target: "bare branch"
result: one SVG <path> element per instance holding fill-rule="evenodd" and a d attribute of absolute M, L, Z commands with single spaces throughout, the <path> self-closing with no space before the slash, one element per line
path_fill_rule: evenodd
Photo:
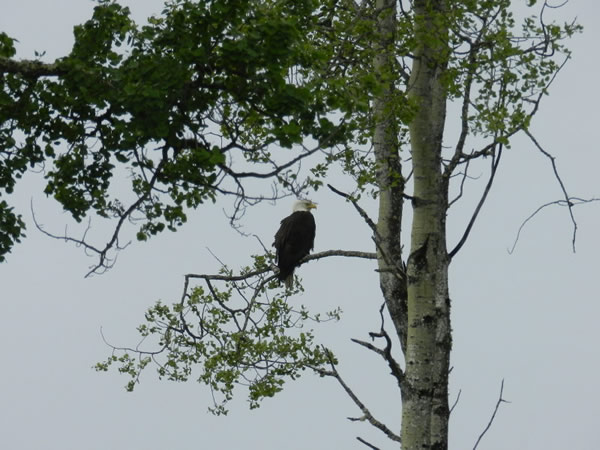
<path fill-rule="evenodd" d="M 333 256 L 352 257 L 366 259 L 376 259 L 376 254 L 371 252 L 336 250 L 330 250 L 312 254 L 307 256 L 300 261 L 299 265 L 303 264 L 310 261 Z M 195 274 L 191 273 L 184 276 L 187 278 L 191 278 L 230 281 L 239 281 L 248 279 L 267 272 L 274 269 L 269 267 L 238 275 L 206 274 Z"/>
<path fill-rule="evenodd" d="M 383 357 L 385 357 L 384 354 L 384 350 L 368 342 L 360 340 L 355 338 L 351 338 L 351 341 L 368 349 L 374 352 Z"/>
<path fill-rule="evenodd" d="M 353 251 L 335 250 L 329 250 L 309 255 L 302 259 L 299 264 L 302 264 L 309 261 L 323 258 L 333 256 L 352 257 L 366 259 L 371 259 L 373 260 L 377 258 L 376 253 L 372 252 Z"/>
<path fill-rule="evenodd" d="M 570 197 L 560 176 L 556 164 L 555 157 L 545 150 L 534 137 L 529 130 L 525 129 L 525 133 L 530 139 L 541 153 L 550 160 L 555 177 L 559 184 L 564 196 L 564 201 L 568 209 L 569 214 L 571 221 L 573 225 L 572 244 L 572 249 L 574 253 L 576 250 L 575 246 L 576 244 L 576 235 L 578 226 L 574 216 L 573 209 L 574 204 L 570 201 Z"/>
<path fill-rule="evenodd" d="M 33 205 L 33 197 L 30 202 L 30 208 L 34 224 L 38 230 L 47 236 L 59 240 L 63 240 L 66 242 L 72 242 L 76 244 L 76 246 L 81 246 L 88 250 L 97 253 L 101 251 L 95 247 L 84 242 L 86 234 L 89 230 L 91 225 L 89 221 L 81 239 L 77 239 L 69 236 L 68 235 L 65 228 L 65 235 L 61 236 L 51 233 L 45 230 L 43 224 L 39 223 L 36 217 Z"/>
<path fill-rule="evenodd" d="M 452 259 L 455 255 L 462 247 L 466 241 L 471 231 L 477 217 L 492 187 L 496 172 L 501 159 L 503 146 L 499 144 L 497 156 L 492 160 L 490 176 L 483 193 L 464 232 L 462 237 L 454 248 L 449 254 L 449 259 Z"/>
<path fill-rule="evenodd" d="M 62 236 L 55 235 L 44 230 L 37 222 L 34 215 L 34 220 L 37 228 L 45 234 L 50 237 L 68 242 L 73 242 L 77 245 L 82 246 L 98 256 L 98 262 L 90 268 L 85 277 L 88 277 L 95 273 L 102 273 L 111 268 L 115 262 L 115 258 L 108 257 L 108 252 L 112 249 L 117 250 L 121 250 L 127 247 L 129 243 L 124 246 L 119 246 L 119 234 L 124 223 L 139 207 L 144 202 L 149 198 L 156 183 L 163 167 L 167 160 L 167 155 L 166 148 L 163 148 L 163 156 L 156 168 L 145 192 L 123 212 L 119 214 L 119 218 L 110 239 L 105 245 L 102 250 L 85 242 L 85 235 L 89 229 L 89 225 L 86 230 L 82 239 L 73 238 L 66 235 Z"/>
<path fill-rule="evenodd" d="M 367 421 L 376 428 L 382 431 L 390 439 L 397 442 L 400 442 L 400 437 L 391 431 L 386 425 L 374 418 L 369 410 L 356 395 L 353 391 L 345 382 L 337 370 L 330 351 L 324 347 L 323 347 L 328 357 L 331 368 L 331 371 L 317 370 L 322 376 L 330 376 L 336 379 L 347 394 L 359 408 L 363 414 L 363 417 L 359 418 L 347 418 L 352 421 Z"/>
<path fill-rule="evenodd" d="M 462 390 L 459 390 L 457 397 L 455 401 L 449 411 L 449 414 L 451 414 L 454 409 L 457 405 L 459 401 L 461 394 Z"/>
<path fill-rule="evenodd" d="M 490 428 L 493 422 L 498 411 L 499 407 L 501 403 L 511 403 L 503 398 L 502 395 L 503 395 L 504 379 L 502 379 L 501 386 L 499 396 L 492 415 L 487 425 L 483 431 L 478 438 L 472 450 L 476 450 L 481 440 Z"/>
<path fill-rule="evenodd" d="M 140 348 L 145 339 L 144 337 L 139 341 L 135 348 L 129 347 L 118 347 L 112 344 L 107 340 L 101 326 L 100 331 L 101 337 L 103 341 L 107 346 L 111 348 L 113 352 L 121 351 L 133 353 L 137 354 L 139 359 L 145 356 L 149 356 L 153 357 L 165 351 L 168 347 L 166 343 L 161 346 L 158 350 L 153 351 L 149 351 L 141 350 Z M 139 373 L 138 376 L 139 379 Z"/>
<path fill-rule="evenodd" d="M 395 274 L 399 279 L 404 280 L 405 278 L 405 269 L 395 261 L 388 257 L 381 244 L 382 239 L 377 229 L 377 225 L 373 221 L 366 212 L 351 195 L 334 188 L 331 184 L 327 184 L 330 190 L 346 199 L 352 203 L 354 207 L 373 232 L 373 238 L 376 246 L 383 258 L 390 267 L 394 267 L 396 269 Z"/>
<path fill-rule="evenodd" d="M 479 212 L 485 201 L 493 182 L 495 174 L 502 152 L 502 143 L 498 141 L 501 138 L 505 140 L 510 138 L 518 132 L 523 131 L 527 134 L 541 152 L 551 160 L 554 172 L 565 195 L 564 201 L 569 208 L 569 212 L 574 225 L 573 240 L 573 251 L 575 251 L 575 242 L 577 226 L 573 216 L 572 207 L 569 203 L 569 198 L 565 188 L 560 178 L 555 164 L 554 157 L 544 150 L 526 128 L 523 123 L 501 136 L 496 136 L 494 141 L 485 146 L 482 150 L 475 152 L 470 155 L 462 155 L 463 161 L 467 161 L 482 156 L 493 155 L 493 150 L 498 146 L 499 150 L 496 159 L 492 159 L 492 170 L 488 183 L 469 223 L 461 239 L 454 249 L 449 254 L 450 260 L 459 251 L 466 241 Z M 559 66 L 550 79 L 546 84 L 545 89 L 540 92 L 535 100 L 530 100 L 533 104 L 533 109 L 528 113 L 529 118 L 533 117 L 537 111 L 544 93 L 554 81 L 556 77 L 568 60 L 568 55 Z M 540 210 L 538 210 L 521 225 L 519 232 L 526 222 Z M 514 250 L 518 237 L 517 238 L 510 253 Z M 450 173 L 446 170 L 445 174 L 448 178 Z M 550 205 L 546 204 L 539 209 Z M 595 201 L 594 198 L 588 201 Z M 552 204 L 562 202 L 552 202 Z"/>
<path fill-rule="evenodd" d="M 454 204 L 461 198 L 462 198 L 464 191 L 464 185 L 467 178 L 473 179 L 473 177 L 469 177 L 468 172 L 470 163 L 470 159 L 467 159 L 465 167 L 463 172 L 462 173 L 462 177 L 461 182 L 459 188 L 459 192 L 454 199 L 451 200 L 448 204 L 448 209 Z M 475 178 L 476 179 L 480 177 Z M 456 174 L 459 175 L 461 174 Z"/>
<path fill-rule="evenodd" d="M 401 388 L 404 381 L 404 373 L 398 362 L 393 357 L 391 352 L 392 346 L 392 341 L 384 327 L 384 317 L 383 312 L 385 307 L 385 303 L 383 303 L 380 308 L 381 323 L 380 332 L 369 332 L 371 339 L 380 338 L 384 338 L 386 342 L 386 346 L 382 349 L 368 342 L 352 338 L 351 341 L 368 349 L 378 354 L 387 362 L 392 374 L 396 379 L 399 387 Z"/>
<path fill-rule="evenodd" d="M 235 179 L 252 177 L 253 178 L 270 178 L 277 175 L 286 169 L 292 166 L 301 160 L 315 153 L 322 148 L 318 146 L 306 152 L 301 154 L 287 162 L 279 166 L 275 169 L 270 172 L 263 173 L 255 172 L 236 172 L 231 169 L 224 164 L 219 165 L 220 169 Z"/>
<path fill-rule="evenodd" d="M 378 240 L 382 240 L 381 239 L 377 230 L 377 226 L 362 207 L 358 205 L 357 201 L 352 198 L 352 196 L 339 190 L 335 188 L 330 184 L 327 184 L 330 190 L 346 199 L 351 202 L 360 215 L 371 229 Z"/>
<path fill-rule="evenodd" d="M 264 254 L 269 253 L 269 250 L 265 245 L 257 234 L 253 234 L 252 236 L 257 240 L 263 249 L 263 251 L 266 253 Z"/>
<path fill-rule="evenodd" d="M 116 262 L 117 257 L 108 257 L 105 250 L 101 250 L 94 246 L 86 242 L 86 236 L 91 227 L 91 220 L 88 220 L 88 224 L 80 239 L 69 236 L 66 227 L 64 235 L 59 235 L 51 233 L 44 229 L 43 225 L 39 223 L 35 214 L 33 204 L 33 200 L 31 200 L 30 206 L 33 223 L 40 232 L 49 237 L 55 239 L 73 243 L 78 247 L 83 247 L 88 255 L 91 253 L 100 255 L 100 261 L 97 265 L 91 266 L 91 271 L 86 274 L 86 278 L 93 272 L 101 273 L 113 267 Z M 125 249 L 130 243 L 120 246 L 117 240 L 114 244 L 114 250 L 119 251 Z M 102 268 L 102 272 L 97 271 Z"/>
<path fill-rule="evenodd" d="M 526 224 L 545 208 L 552 205 L 565 206 L 572 208 L 578 205 L 588 203 L 600 201 L 600 198 L 596 198 L 584 199 L 577 197 L 570 197 L 566 200 L 558 200 L 549 202 L 540 206 L 531 214 L 525 219 L 518 229 L 516 237 L 514 242 L 512 246 L 508 251 L 509 255 L 513 253 L 519 240 L 522 231 Z"/>
<path fill-rule="evenodd" d="M 379 448 L 371 444 L 362 438 L 357 436 L 356 438 L 357 440 L 373 450 L 380 450 Z"/>

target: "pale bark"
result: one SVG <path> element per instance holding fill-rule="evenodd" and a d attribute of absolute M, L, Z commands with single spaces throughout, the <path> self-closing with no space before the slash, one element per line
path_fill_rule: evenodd
<path fill-rule="evenodd" d="M 447 443 L 449 410 L 448 403 L 448 375 L 451 344 L 450 325 L 450 304 L 448 292 L 448 259 L 446 246 L 445 225 L 447 198 L 442 178 L 441 155 L 446 109 L 446 94 L 442 77 L 445 71 L 448 52 L 447 31 L 444 21 L 445 1 L 419 0 L 414 2 L 416 47 L 409 85 L 409 96 L 419 106 L 410 126 L 410 131 L 414 186 L 413 213 L 410 254 L 407 265 L 408 285 L 408 322 L 401 439 L 404 449 L 446 449 Z"/>
<path fill-rule="evenodd" d="M 381 289 L 397 333 L 404 351 L 406 342 L 406 279 L 402 261 L 401 232 L 404 186 L 400 163 L 397 119 L 394 114 L 396 93 L 394 82 L 393 63 L 395 54 L 393 46 L 396 28 L 396 0 L 377 0 L 376 7 L 379 12 L 377 23 L 377 29 L 380 40 L 375 48 L 374 69 L 382 88 L 380 94 L 375 98 L 373 108 L 375 125 L 373 142 L 376 161 L 376 173 L 379 190 L 379 205 L 376 242 Z"/>
<path fill-rule="evenodd" d="M 401 380 L 403 414 L 401 428 L 402 449 L 447 449 L 449 408 L 447 395 L 449 356 L 451 346 L 447 273 L 448 267 L 445 234 L 445 218 L 447 203 L 441 169 L 441 146 L 445 119 L 446 95 L 440 76 L 444 73 L 447 53 L 447 32 L 439 29 L 440 21 L 432 18 L 442 10 L 442 2 L 415 2 L 415 30 L 418 42 L 409 87 L 409 95 L 419 107 L 410 127 L 414 185 L 413 218 L 410 255 L 406 273 L 402 263 L 400 235 L 404 189 L 399 153 L 397 118 L 395 114 L 394 61 L 395 56 L 393 46 L 396 21 L 396 1 L 378 0 L 376 5 L 378 13 L 377 29 L 380 39 L 374 60 L 374 69 L 384 88 L 374 102 L 375 133 L 374 143 L 379 191 L 379 216 L 376 235 L 381 288 L 405 355 L 406 367 Z M 426 9 L 425 3 L 433 4 L 434 10 Z"/>

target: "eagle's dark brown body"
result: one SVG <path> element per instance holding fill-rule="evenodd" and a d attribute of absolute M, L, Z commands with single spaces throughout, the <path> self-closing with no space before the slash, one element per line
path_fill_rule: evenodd
<path fill-rule="evenodd" d="M 315 219 L 309 210 L 296 210 L 292 214 L 281 221 L 281 225 L 275 236 L 273 245 L 276 250 L 276 258 L 279 269 L 278 280 L 285 281 L 286 287 L 291 287 L 293 280 L 293 273 L 295 268 L 301 259 L 308 255 L 313 248 L 316 229 Z M 311 202 L 308 209 L 316 207 Z"/>

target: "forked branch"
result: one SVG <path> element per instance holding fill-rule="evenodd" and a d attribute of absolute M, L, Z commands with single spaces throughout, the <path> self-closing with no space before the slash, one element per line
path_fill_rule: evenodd
<path fill-rule="evenodd" d="M 371 339 L 382 338 L 385 340 L 386 344 L 384 348 L 379 348 L 371 343 L 352 338 L 351 341 L 372 351 L 379 355 L 387 362 L 392 374 L 396 379 L 399 387 L 401 388 L 404 381 L 404 373 L 400 365 L 392 356 L 392 342 L 390 337 L 384 327 L 384 317 L 383 312 L 385 307 L 385 303 L 380 306 L 381 327 L 379 332 L 369 332 Z"/>
<path fill-rule="evenodd" d="M 511 403 L 504 399 L 503 396 L 504 378 L 501 383 L 500 391 L 499 396 L 492 415 L 487 425 L 478 438 L 472 450 L 476 450 L 479 444 L 484 436 L 488 431 L 492 425 L 498 411 L 501 403 Z"/>
<path fill-rule="evenodd" d="M 559 174 L 555 160 L 556 158 L 544 149 L 530 131 L 526 129 L 525 133 L 530 139 L 536 147 L 551 163 L 554 175 L 559 185 L 564 196 L 564 204 L 567 206 L 569 215 L 573 226 L 572 241 L 572 249 L 575 253 L 577 227 L 578 229 L 577 223 L 574 216 L 573 209 L 574 204 L 571 201 L 571 199 Z M 540 210 L 539 210 L 534 215 Z"/>
<path fill-rule="evenodd" d="M 373 240 L 382 257 L 390 267 L 394 267 L 396 275 L 402 280 L 404 280 L 406 271 L 404 267 L 396 261 L 389 257 L 384 250 L 382 243 L 382 238 L 378 231 L 377 226 L 373 220 L 369 216 L 366 212 L 351 195 L 337 189 L 330 184 L 327 184 L 330 190 L 351 202 L 356 210 L 373 232 Z"/>
<path fill-rule="evenodd" d="M 82 239 L 73 238 L 66 235 L 60 236 L 47 232 L 39 225 L 34 216 L 34 220 L 36 227 L 46 235 L 50 237 L 68 242 L 72 242 L 79 246 L 83 246 L 87 250 L 97 255 L 98 259 L 97 263 L 90 268 L 85 277 L 89 277 L 93 274 L 100 274 L 110 269 L 116 261 L 116 257 L 112 258 L 108 255 L 111 250 L 122 250 L 130 244 L 119 246 L 119 238 L 122 227 L 126 220 L 130 220 L 135 211 L 145 202 L 149 199 L 167 160 L 167 147 L 163 148 L 162 157 L 155 170 L 144 192 L 125 210 L 119 214 L 117 223 L 109 240 L 102 249 L 96 247 L 87 243 L 85 239 L 89 226 L 86 230 Z"/>
<path fill-rule="evenodd" d="M 485 202 L 493 184 L 496 172 L 500 162 L 502 154 L 502 144 L 498 144 L 498 151 L 496 156 L 492 160 L 490 176 L 479 201 L 464 232 L 462 237 L 454 248 L 449 254 L 449 258 L 452 259 L 465 243 L 471 231 L 479 213 Z"/>
<path fill-rule="evenodd" d="M 569 197 L 565 200 L 557 200 L 546 203 L 540 206 L 522 222 L 518 229 L 517 234 L 513 243 L 510 249 L 508 249 L 508 253 L 511 254 L 513 253 L 520 238 L 520 236 L 524 228 L 527 224 L 530 221 L 539 213 L 544 209 L 552 205 L 565 206 L 572 208 L 578 205 L 587 203 L 596 202 L 600 201 L 600 198 L 595 198 L 585 199 L 577 197 Z"/>
<path fill-rule="evenodd" d="M 397 442 L 400 442 L 400 437 L 394 433 L 384 424 L 374 417 L 366 406 L 346 383 L 338 372 L 330 352 L 328 349 L 324 348 L 324 350 L 328 356 L 331 370 L 315 369 L 321 376 L 329 376 L 335 378 L 336 380 L 360 410 L 363 414 L 363 416 L 359 418 L 353 418 L 349 417 L 348 419 L 352 421 L 366 421 L 376 428 L 380 430 L 390 439 Z"/>

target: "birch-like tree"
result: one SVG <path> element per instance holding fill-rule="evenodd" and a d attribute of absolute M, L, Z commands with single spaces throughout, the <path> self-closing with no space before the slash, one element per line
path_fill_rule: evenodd
<path fill-rule="evenodd" d="M 182 382 L 194 377 L 214 392 L 213 412 L 223 414 L 238 385 L 247 385 L 252 408 L 307 370 L 337 380 L 367 421 L 405 449 L 443 449 L 448 447 L 448 377 L 452 343 L 448 267 L 468 238 L 513 136 L 524 132 L 546 157 L 552 158 L 528 129 L 555 77 L 570 56 L 562 41 L 579 30 L 577 24 L 552 22 L 552 4 L 529 1 L 530 15 L 516 23 L 509 0 L 438 0 L 206 1 L 174 0 L 166 4 L 162 14 L 139 27 L 119 3 L 100 0 L 90 20 L 75 28 L 75 44 L 69 55 L 52 62 L 18 60 L 11 37 L 0 34 L 0 189 L 5 200 L 0 200 L 0 258 L 23 236 L 24 221 L 8 200 L 18 178 L 29 169 L 40 168 L 47 181 L 46 191 L 79 221 L 92 214 L 115 221 L 114 230 L 101 246 L 74 236 L 55 236 L 78 242 L 98 258 L 91 274 L 110 268 L 131 221 L 140 240 L 184 224 L 189 210 L 222 196 L 232 198 L 230 220 L 235 226 L 247 208 L 261 201 L 311 193 L 325 187 L 329 168 L 339 166 L 356 187 L 349 193 L 329 185 L 370 227 L 373 239 L 371 252 L 333 249 L 308 256 L 304 262 L 339 256 L 376 260 L 383 303 L 381 328 L 370 334 L 374 341 L 352 340 L 383 358 L 400 389 L 402 423 L 386 424 L 376 418 L 338 372 L 335 351 L 316 342 L 309 324 L 340 318 L 337 310 L 322 314 L 287 300 L 303 289 L 298 283 L 289 291 L 276 283 L 272 252 L 266 247 L 239 272 L 223 262 L 216 274 L 187 274 L 182 297 L 171 306 L 159 302 L 149 309 L 139 330 L 149 347 L 131 349 L 115 347 L 108 360 L 97 365 L 100 371 L 115 365 L 131 378 L 127 388 L 133 389 L 142 371 L 155 366 L 160 377 Z M 488 167 L 488 180 L 472 215 L 464 218 L 465 230 L 458 242 L 447 242 L 446 217 L 469 184 L 469 169 Z M 121 175 L 131 180 L 130 192 L 116 192 L 111 186 Z M 362 205 L 374 199 L 379 205 L 377 217 L 369 217 Z M 577 199 L 569 197 L 553 164 L 570 215 Z M 410 241 L 402 242 L 402 224 L 410 227 Z M 459 115 L 446 115 L 450 103 L 459 105 Z M 405 209 L 412 208 L 411 222 L 402 219 Z M 449 130 L 458 130 L 458 138 L 451 142 Z"/>

